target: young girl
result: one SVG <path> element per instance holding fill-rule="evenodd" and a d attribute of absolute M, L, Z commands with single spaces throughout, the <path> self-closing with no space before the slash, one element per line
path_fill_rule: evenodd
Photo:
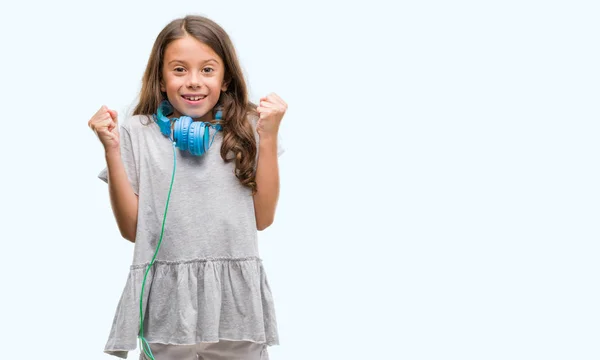
<path fill-rule="evenodd" d="M 116 112 L 104 106 L 87 122 L 104 146 L 107 166 L 98 176 L 108 184 L 112 209 L 122 236 L 135 244 L 133 260 L 125 287 L 117 307 L 105 352 L 123 358 L 134 348 L 139 337 L 141 349 L 140 359 L 174 360 L 267 359 L 267 346 L 279 344 L 272 294 L 258 253 L 257 230 L 263 230 L 273 223 L 279 191 L 278 157 L 284 151 L 278 140 L 278 129 L 288 105 L 275 93 L 261 98 L 259 107 L 249 102 L 244 78 L 231 40 L 219 25 L 204 17 L 189 16 L 170 22 L 157 37 L 144 74 L 139 101 L 132 116 L 119 125 Z"/>

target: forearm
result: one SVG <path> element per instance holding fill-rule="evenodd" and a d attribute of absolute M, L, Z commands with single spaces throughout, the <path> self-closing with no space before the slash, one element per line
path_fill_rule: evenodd
<path fill-rule="evenodd" d="M 120 152 L 116 151 L 110 153 L 106 153 L 106 158 L 108 173 L 108 183 L 111 206 L 121 234 L 124 238 L 135 243 L 135 238 L 137 226 L 138 202 L 138 197 L 135 193 L 130 183 L 124 166 L 122 161 Z"/>
<path fill-rule="evenodd" d="M 269 138 L 261 138 L 259 143 L 257 168 L 255 177 L 257 186 L 257 190 L 254 196 L 254 204 L 257 229 L 262 231 L 272 224 L 275 214 L 276 207 L 279 195 L 279 174 L 277 152 L 277 137 Z"/>

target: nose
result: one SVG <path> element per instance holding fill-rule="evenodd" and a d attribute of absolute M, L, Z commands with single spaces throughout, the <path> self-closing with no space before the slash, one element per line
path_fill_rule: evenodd
<path fill-rule="evenodd" d="M 188 81 L 187 86 L 190 88 L 199 88 L 201 85 L 201 77 L 200 75 L 195 73 L 196 72 L 190 72 L 190 74 L 188 78 Z"/>

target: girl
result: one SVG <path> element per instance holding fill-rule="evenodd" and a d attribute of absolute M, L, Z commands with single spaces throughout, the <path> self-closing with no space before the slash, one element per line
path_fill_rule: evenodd
<path fill-rule="evenodd" d="M 87 122 L 104 146 L 107 166 L 98 176 L 108 184 L 112 209 L 122 237 L 135 243 L 133 261 L 125 287 L 117 307 L 105 352 L 123 358 L 136 347 L 136 336 L 140 339 L 141 359 L 171 360 L 212 359 L 268 359 L 267 346 L 279 344 L 272 294 L 258 253 L 257 230 L 264 230 L 273 222 L 279 191 L 278 157 L 284 151 L 278 140 L 278 129 L 288 105 L 275 93 L 262 98 L 258 107 L 248 101 L 247 89 L 232 42 L 223 29 L 213 21 L 199 16 L 188 16 L 169 23 L 156 38 L 144 75 L 139 101 L 132 116 L 119 125 L 116 112 L 104 106 Z"/>

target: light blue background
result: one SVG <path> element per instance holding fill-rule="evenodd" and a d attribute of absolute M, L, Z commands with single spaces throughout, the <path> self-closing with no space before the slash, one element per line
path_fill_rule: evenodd
<path fill-rule="evenodd" d="M 272 360 L 337 359 L 467 360 L 596 359 L 600 358 L 599 209 L 599 6 L 593 1 L 433 1 L 391 2 L 309 1 L 293 2 L 114 1 L 95 2 L 35 1 L 0 4 L 0 72 L 4 138 L 1 145 L 2 250 L 0 300 L 2 358 L 110 359 L 102 352 L 132 256 L 132 244 L 120 238 L 110 207 L 106 185 L 95 177 L 105 164 L 101 146 L 86 122 L 103 103 L 123 114 L 132 108 L 151 47 L 160 29 L 172 19 L 189 13 L 205 14 L 220 23 L 232 37 L 248 80 L 253 101 L 274 90 L 290 104 L 280 132 L 287 151 L 281 159 L 281 196 L 275 224 L 260 235 L 261 252 L 275 298 L 282 345 L 271 349 Z"/>

